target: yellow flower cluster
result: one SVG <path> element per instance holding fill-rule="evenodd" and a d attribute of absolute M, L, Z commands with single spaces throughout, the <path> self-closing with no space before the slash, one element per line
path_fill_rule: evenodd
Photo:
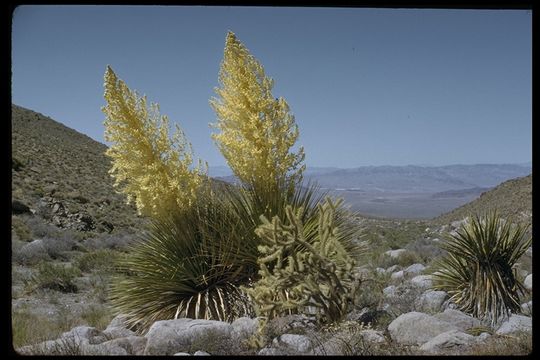
<path fill-rule="evenodd" d="M 141 97 L 134 91 L 130 90 L 124 82 L 118 78 L 108 65 L 105 75 L 105 91 L 104 95 L 107 105 L 101 109 L 106 114 L 105 127 L 105 139 L 113 144 L 106 153 L 113 161 L 113 166 L 109 172 L 115 179 L 115 185 L 128 196 L 128 202 L 135 202 L 139 214 L 154 216 L 166 215 L 173 211 L 185 209 L 195 201 L 197 191 L 205 179 L 207 170 L 200 161 L 196 168 L 190 169 L 192 162 L 192 149 L 178 125 L 172 139 L 168 136 L 169 124 L 167 117 L 160 115 L 158 105 L 153 103 L 147 106 L 146 96 Z"/>
<path fill-rule="evenodd" d="M 246 184 L 273 188 L 277 184 L 285 180 L 296 180 L 301 178 L 305 166 L 301 164 L 305 156 L 302 147 L 295 153 L 289 151 L 298 138 L 299 130 L 284 98 L 275 99 L 272 94 L 273 80 L 265 75 L 264 68 L 249 52 L 233 33 L 229 31 L 227 38 L 219 75 L 220 88 L 214 89 L 219 98 L 211 98 L 210 103 L 217 115 L 218 122 L 211 125 L 221 131 L 212 136 L 221 152 L 237 177 Z"/>

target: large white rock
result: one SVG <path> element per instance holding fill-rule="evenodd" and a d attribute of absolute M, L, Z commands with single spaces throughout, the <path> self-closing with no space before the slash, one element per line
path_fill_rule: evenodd
<path fill-rule="evenodd" d="M 106 329 L 113 328 L 126 328 L 128 327 L 126 322 L 128 317 L 124 314 L 119 314 L 113 318 L 109 324 Z"/>
<path fill-rule="evenodd" d="M 426 290 L 415 302 L 416 309 L 421 312 L 434 313 L 441 311 L 444 303 L 448 297 L 448 295 L 445 291 Z"/>
<path fill-rule="evenodd" d="M 458 310 L 454 309 L 446 309 L 444 312 L 433 315 L 436 318 L 451 324 L 461 330 L 464 331 L 470 328 L 475 327 L 481 326 L 481 322 L 477 319 Z"/>
<path fill-rule="evenodd" d="M 16 350 L 19 354 L 24 355 L 61 355 L 65 354 L 66 347 L 70 348 L 73 347 L 80 347 L 80 345 L 74 343 L 73 338 L 59 338 L 61 339 L 50 340 L 35 344 L 25 346 L 21 347 Z"/>
<path fill-rule="evenodd" d="M 407 252 L 409 250 L 403 249 L 398 249 L 394 250 L 389 250 L 384 253 L 392 258 L 396 259 L 398 258 Z"/>
<path fill-rule="evenodd" d="M 401 270 L 401 266 L 397 264 L 393 265 L 387 268 L 386 271 L 387 274 L 390 274 L 397 271 Z"/>
<path fill-rule="evenodd" d="M 442 350 L 450 349 L 461 346 L 470 344 L 475 342 L 475 337 L 473 336 L 457 330 L 451 330 L 438 335 L 422 345 L 419 350 L 425 351 L 429 353 L 436 353 Z"/>
<path fill-rule="evenodd" d="M 390 323 L 388 330 L 392 339 L 402 345 L 421 345 L 438 335 L 451 330 L 460 330 L 459 328 L 445 321 L 440 320 L 424 313 L 416 312 L 411 312 L 401 315 Z"/>
<path fill-rule="evenodd" d="M 502 324 L 496 332 L 497 335 L 502 335 L 520 331 L 531 332 L 532 330 L 532 318 L 527 316 L 513 314 L 509 319 Z"/>
<path fill-rule="evenodd" d="M 534 275 L 530 274 L 524 279 L 524 285 L 526 289 L 531 290 L 532 290 L 533 286 L 533 281 L 532 276 Z"/>
<path fill-rule="evenodd" d="M 147 338 L 139 336 L 129 336 L 127 337 L 119 338 L 108 341 L 100 344 L 104 346 L 117 347 L 123 348 L 127 354 L 132 355 L 143 355 L 147 341 Z"/>
<path fill-rule="evenodd" d="M 89 344 L 83 344 L 80 349 L 81 355 L 89 355 L 94 356 L 99 355 L 103 356 L 120 355 L 130 355 L 127 350 L 121 347 L 114 343 L 109 342 L 105 342 L 105 343 L 93 345 Z"/>
<path fill-rule="evenodd" d="M 145 336 L 148 339 L 144 353 L 146 355 L 172 355 L 181 352 L 188 352 L 192 343 L 196 341 L 205 340 L 209 340 L 209 336 L 222 337 L 230 337 L 233 329 L 232 325 L 221 321 L 181 318 L 183 319 L 156 321 L 150 328 L 148 332 Z"/>
<path fill-rule="evenodd" d="M 486 332 L 482 332 L 481 334 L 477 336 L 475 340 L 476 340 L 477 343 L 483 342 L 492 336 L 491 334 Z"/>
<path fill-rule="evenodd" d="M 275 356 L 284 355 L 284 353 L 280 350 L 276 348 L 272 347 L 265 347 L 258 352 L 257 355 L 262 356 Z"/>
<path fill-rule="evenodd" d="M 241 341 L 246 339 L 255 334 L 258 328 L 258 319 L 256 318 L 253 319 L 248 317 L 242 317 L 237 319 L 231 324 L 232 328 L 232 332 L 231 335 L 234 341 Z"/>
<path fill-rule="evenodd" d="M 413 277 L 410 281 L 410 283 L 416 286 L 427 289 L 431 287 L 432 285 L 432 276 L 430 275 L 420 275 Z"/>
<path fill-rule="evenodd" d="M 383 333 L 379 331 L 371 329 L 365 329 L 367 330 L 363 330 L 359 333 L 362 338 L 362 339 L 369 342 L 382 343 L 386 342 L 386 340 Z"/>
<path fill-rule="evenodd" d="M 272 341 L 272 346 L 276 348 L 281 348 L 289 352 L 302 354 L 307 352 L 312 349 L 312 344 L 309 338 L 303 335 L 293 334 L 284 334 L 279 336 Z"/>
<path fill-rule="evenodd" d="M 395 272 L 391 274 L 391 280 L 395 281 L 399 281 L 403 279 L 404 277 L 404 271 L 402 270 Z"/>
<path fill-rule="evenodd" d="M 532 300 L 528 302 L 521 305 L 521 309 L 523 314 L 529 316 L 533 315 L 532 314 L 532 309 L 533 307 Z"/>
<path fill-rule="evenodd" d="M 426 268 L 423 264 L 417 263 L 412 265 L 411 265 L 404 270 L 404 272 L 405 274 L 410 276 L 417 275 L 421 274 L 425 269 Z"/>
<path fill-rule="evenodd" d="M 123 338 L 131 336 L 136 336 L 135 332 L 123 327 L 109 327 L 103 331 L 103 336 L 104 334 L 105 338 L 110 339 Z"/>
<path fill-rule="evenodd" d="M 209 353 L 204 351 L 199 350 L 197 351 L 192 355 L 197 356 L 210 356 L 210 354 Z"/>
<path fill-rule="evenodd" d="M 93 327 L 87 326 L 78 326 L 73 328 L 67 332 L 65 332 L 61 335 L 61 339 L 68 339 L 72 340 L 77 344 L 81 345 L 82 344 L 92 344 L 96 342 L 92 339 L 98 338 L 102 338 L 103 335 L 102 332 Z"/>

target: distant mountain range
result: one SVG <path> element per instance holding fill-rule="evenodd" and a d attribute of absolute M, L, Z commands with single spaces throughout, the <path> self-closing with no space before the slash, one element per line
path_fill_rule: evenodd
<path fill-rule="evenodd" d="M 366 166 L 350 169 L 328 168 L 307 168 L 304 176 L 306 181 L 317 182 L 322 189 L 345 191 L 359 191 L 371 193 L 434 193 L 473 189 L 473 193 L 479 190 L 486 190 L 510 179 L 528 175 L 533 171 L 530 163 L 523 164 L 488 164 L 433 166 Z M 210 168 L 210 175 L 220 173 L 216 176 L 228 182 L 234 182 L 235 178 L 225 166 L 218 169 Z"/>
<path fill-rule="evenodd" d="M 89 219 L 94 223 L 96 232 L 127 229 L 136 230 L 141 228 L 146 219 L 137 215 L 133 205 L 126 205 L 124 195 L 117 193 L 113 187 L 113 181 L 108 172 L 111 166 L 110 159 L 104 155 L 106 146 L 35 111 L 12 105 L 12 201 L 39 213 L 57 203 L 65 207 L 67 216 Z M 416 218 L 429 219 L 449 212 L 476 199 L 489 199 L 489 206 L 501 207 L 510 213 L 513 208 L 520 213 L 531 208 L 531 181 L 516 183 L 492 194 L 489 190 L 505 181 L 531 174 L 531 162 L 526 164 L 423 166 L 367 166 L 350 169 L 343 169 L 332 167 L 308 167 L 304 173 L 306 181 L 316 182 L 333 196 L 343 197 L 348 206 L 364 215 L 389 218 Z M 209 168 L 209 174 L 216 179 L 235 182 L 227 165 Z M 474 205 L 474 212 L 486 206 L 485 201 Z M 451 216 L 461 216 L 467 208 Z"/>

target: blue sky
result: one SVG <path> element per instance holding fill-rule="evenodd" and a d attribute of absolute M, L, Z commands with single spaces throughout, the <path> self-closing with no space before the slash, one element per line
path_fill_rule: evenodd
<path fill-rule="evenodd" d="M 196 156 L 208 161 L 211 166 L 225 165 L 225 161 L 209 137 L 213 130 L 207 125 L 217 120 L 208 103 L 218 82 L 218 74 L 227 30 L 233 31 L 265 68 L 267 74 L 275 80 L 274 95 L 287 99 L 300 130 L 299 144 L 305 146 L 307 166 L 353 167 L 367 165 L 431 165 L 529 162 L 532 156 L 532 19 L 527 11 L 505 10 L 447 10 L 242 7 L 171 6 L 20 6 L 13 15 L 12 48 L 12 102 L 44 114 L 103 143 L 103 74 L 108 63 L 131 88 L 160 104 L 162 113 L 181 126 L 192 144 Z"/>

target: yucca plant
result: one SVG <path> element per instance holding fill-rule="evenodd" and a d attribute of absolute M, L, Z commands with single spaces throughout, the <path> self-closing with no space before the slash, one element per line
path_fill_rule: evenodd
<path fill-rule="evenodd" d="M 184 211 L 153 218 L 148 229 L 132 247 L 128 256 L 120 261 L 119 268 L 120 275 L 114 278 L 111 285 L 111 302 L 117 312 L 128 315 L 128 323 L 143 332 L 155 321 L 185 317 L 231 321 L 239 317 L 254 314 L 249 298 L 239 289 L 241 285 L 248 286 L 257 278 L 259 237 L 254 232 L 260 220 L 254 220 L 262 206 L 252 191 L 231 185 L 215 187 L 211 190 L 200 191 L 192 207 Z M 289 201 L 297 206 L 313 207 L 317 198 L 314 194 L 315 188 L 311 187 L 297 192 Z M 273 203 L 265 207 L 272 214 L 279 213 L 278 209 L 286 199 L 274 199 Z M 275 197 L 281 197 L 280 193 L 276 193 Z"/>
<path fill-rule="evenodd" d="M 527 226 L 518 225 L 504 220 L 495 211 L 482 216 L 470 216 L 469 221 L 465 224 L 441 246 L 448 254 L 437 262 L 436 266 L 439 270 L 434 273 L 434 288 L 446 291 L 461 310 L 483 319 L 492 326 L 508 316 L 512 312 L 520 310 L 519 295 L 526 291 L 522 283 L 518 278 L 513 270 L 514 265 L 531 244 L 532 238 L 526 236 Z"/>
<path fill-rule="evenodd" d="M 111 289 L 111 301 L 117 312 L 126 314 L 130 324 L 142 331 L 157 320 L 187 317 L 230 321 L 253 312 L 249 299 L 239 287 L 252 285 L 257 279 L 260 238 L 254 232 L 261 223 L 260 217 L 286 219 L 285 210 L 289 205 L 294 212 L 301 207 L 306 244 L 316 238 L 318 204 L 323 197 L 314 186 L 301 187 L 304 154 L 302 148 L 292 151 L 299 134 L 286 100 L 272 96 L 273 81 L 265 75 L 262 66 L 233 35 L 228 33 L 220 74 L 220 88 L 216 90 L 218 97 L 210 101 L 219 118 L 216 127 L 220 132 L 213 137 L 235 175 L 243 182 L 241 186 L 212 186 L 201 166 L 191 169 L 191 148 L 180 129 L 172 142 L 168 136 L 168 119 L 160 114 L 157 105 L 147 108 L 145 98 L 132 91 L 108 68 L 105 77 L 105 97 L 109 105 L 104 108 L 107 118 L 105 125 L 111 141 L 115 142 L 112 173 L 117 175 L 117 185 L 125 185 L 124 191 L 135 200 L 138 210 L 151 217 L 152 224 L 120 265 L 120 275 L 114 279 Z M 334 225 L 341 230 L 336 240 L 354 257 L 357 248 L 355 227 L 350 227 L 347 212 L 341 208 L 336 210 Z"/>
<path fill-rule="evenodd" d="M 251 314 L 252 310 L 248 299 L 238 287 L 249 282 L 255 271 L 256 263 L 256 253 L 250 244 L 251 238 L 241 230 L 243 225 L 223 200 L 216 195 L 207 194 L 198 196 L 198 201 L 187 211 L 153 219 L 147 231 L 142 234 L 138 242 L 134 244 L 128 257 L 120 262 L 120 270 L 124 270 L 124 274 L 113 279 L 111 287 L 111 301 L 117 312 L 126 314 L 130 325 L 140 331 L 145 331 L 154 321 L 187 317 L 228 321 Z"/>

